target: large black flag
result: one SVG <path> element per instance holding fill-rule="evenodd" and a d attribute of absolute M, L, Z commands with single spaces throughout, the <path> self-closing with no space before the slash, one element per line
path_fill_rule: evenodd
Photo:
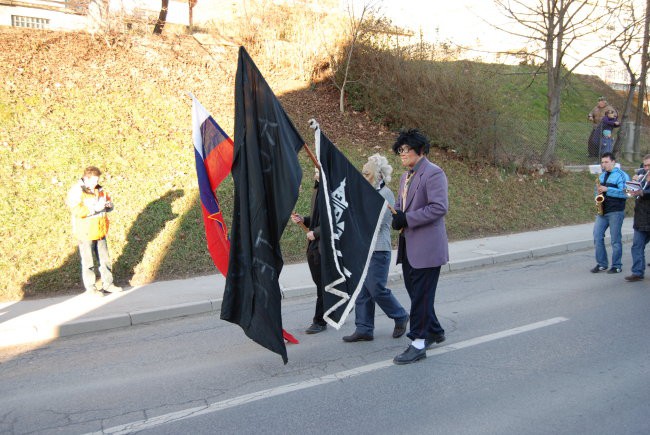
<path fill-rule="evenodd" d="M 240 325 L 248 337 L 263 346 L 281 355 L 285 364 L 288 360 L 282 332 L 281 303 L 281 292 L 278 280 L 283 264 L 279 242 L 297 200 L 302 174 L 297 155 L 304 142 L 270 88 L 244 48 L 240 47 L 235 89 L 235 117 L 234 150 L 232 173 L 235 188 L 229 264 L 220 318 Z"/>
<path fill-rule="evenodd" d="M 321 168 L 321 180 L 319 184 L 320 230 L 321 273 L 324 292 L 325 320 L 337 329 L 344 323 L 363 285 L 384 213 L 388 210 L 386 201 L 317 127 L 316 132 L 316 149 Z"/>

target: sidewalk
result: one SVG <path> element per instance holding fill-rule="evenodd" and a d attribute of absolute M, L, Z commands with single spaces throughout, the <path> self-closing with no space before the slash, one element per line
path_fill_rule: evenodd
<path fill-rule="evenodd" d="M 0 348 L 72 335 L 135 325 L 148 322 L 220 310 L 225 278 L 221 275 L 215 274 L 191 279 L 157 282 L 133 288 L 127 291 L 102 298 L 85 295 L 71 295 L 51 298 L 0 303 Z M 593 223 L 584 224 L 523 233 L 454 242 L 450 244 L 450 262 L 442 268 L 442 273 L 581 250 L 593 249 L 592 234 Z M 315 295 L 315 289 L 306 263 L 285 265 L 280 276 L 280 282 L 285 298 Z M 626 218 L 623 225 L 623 242 L 631 242 L 633 233 L 631 218 Z M 392 264 L 388 281 L 401 281 L 401 267 Z M 585 271 L 594 264 L 590 263 L 585 265 Z"/>

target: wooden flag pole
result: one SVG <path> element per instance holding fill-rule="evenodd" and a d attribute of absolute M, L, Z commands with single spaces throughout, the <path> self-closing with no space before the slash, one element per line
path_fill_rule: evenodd
<path fill-rule="evenodd" d="M 301 222 L 298 223 L 298 224 L 304 231 L 306 233 L 310 231 L 308 227 L 304 224 L 305 223 L 301 221 Z"/>
<path fill-rule="evenodd" d="M 303 221 L 299 221 L 301 222 L 296 222 L 296 224 L 300 226 L 304 231 L 306 233 L 308 233 L 310 231 L 308 227 L 305 225 Z M 291 213 L 293 214 L 297 214 L 295 211 Z"/>
<path fill-rule="evenodd" d="M 312 161 L 314 165 L 316 168 L 320 168 L 320 166 L 314 154 L 313 153 L 305 143 L 303 146 L 303 147 Z"/>

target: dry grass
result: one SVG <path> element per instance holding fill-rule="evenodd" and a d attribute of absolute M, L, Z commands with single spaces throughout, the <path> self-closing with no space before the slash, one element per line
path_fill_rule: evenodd
<path fill-rule="evenodd" d="M 236 65 L 236 46 L 223 48 L 210 54 L 190 36 L 151 38 L 115 35 L 110 46 L 85 34 L 36 32 L 4 28 L 0 30 L 0 77 L 0 207 L 0 300 L 71 293 L 81 290 L 78 257 L 70 232 L 69 215 L 63 201 L 68 188 L 79 176 L 82 168 L 92 163 L 105 170 L 103 184 L 116 198 L 109 241 L 118 284 L 137 283 L 215 273 L 205 245 L 196 185 L 188 92 L 192 91 L 227 132 L 233 132 L 233 82 Z M 590 177 L 576 173 L 560 177 L 511 174 L 485 164 L 460 160 L 455 154 L 437 150 L 430 156 L 448 172 L 451 203 L 448 225 L 451 240 L 589 221 L 592 213 Z M 279 52 L 268 49 L 270 58 L 257 63 L 308 144 L 313 142 L 306 120 L 317 117 L 324 131 L 358 167 L 372 152 L 387 154 L 398 169 L 398 161 L 390 152 L 395 133 L 372 121 L 366 113 L 338 113 L 338 95 L 326 84 L 297 86 L 296 74 L 285 74 L 282 66 L 268 67 Z M 289 225 L 282 241 L 285 262 L 304 261 L 304 236 L 297 227 Z M 230 210 L 232 186 L 229 178 L 218 192 L 225 211 Z M 295 207 L 301 213 L 308 209 L 306 196 Z M 305 170 L 311 173 L 306 156 L 300 156 Z M 304 177 L 303 191 L 308 190 L 309 177 Z"/>

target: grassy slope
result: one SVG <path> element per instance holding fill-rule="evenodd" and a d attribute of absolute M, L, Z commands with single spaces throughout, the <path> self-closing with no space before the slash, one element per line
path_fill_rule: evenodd
<path fill-rule="evenodd" d="M 0 28 L 0 77 L 4 78 L 0 90 L 0 220 L 0 300 L 80 291 L 78 256 L 70 233 L 69 215 L 63 201 L 68 188 L 80 175 L 81 169 L 91 163 L 105 169 L 103 184 L 116 198 L 109 241 L 118 284 L 135 284 L 216 272 L 206 251 L 197 193 L 191 137 L 190 101 L 184 92 L 192 90 L 226 131 L 232 133 L 234 76 L 236 65 L 236 48 L 227 48 L 219 55 L 209 55 L 190 38 L 156 39 L 151 40 L 124 38 L 112 41 L 112 46 L 85 35 L 25 31 Z M 464 161 L 434 149 L 431 159 L 446 169 L 450 186 L 449 234 L 452 240 L 590 221 L 593 213 L 592 176 L 572 173 L 562 177 L 511 174 L 480 163 Z M 398 161 L 389 151 L 395 134 L 369 121 L 365 114 L 353 113 L 339 115 L 337 95 L 326 85 L 311 87 L 284 81 L 281 72 L 268 71 L 258 64 L 308 144 L 313 143 L 306 120 L 316 116 L 325 132 L 359 168 L 369 154 L 380 152 L 390 157 L 396 169 L 391 187 L 395 189 L 401 171 Z M 287 263 L 304 260 L 304 236 L 296 226 L 289 225 L 283 238 L 283 253 Z M 227 179 L 218 193 L 228 221 L 232 192 L 231 179 Z M 303 194 L 295 208 L 300 213 L 308 212 L 308 196 Z M 306 175 L 312 173 L 306 156 L 301 156 Z M 304 176 L 303 191 L 308 190 L 310 176 Z"/>

